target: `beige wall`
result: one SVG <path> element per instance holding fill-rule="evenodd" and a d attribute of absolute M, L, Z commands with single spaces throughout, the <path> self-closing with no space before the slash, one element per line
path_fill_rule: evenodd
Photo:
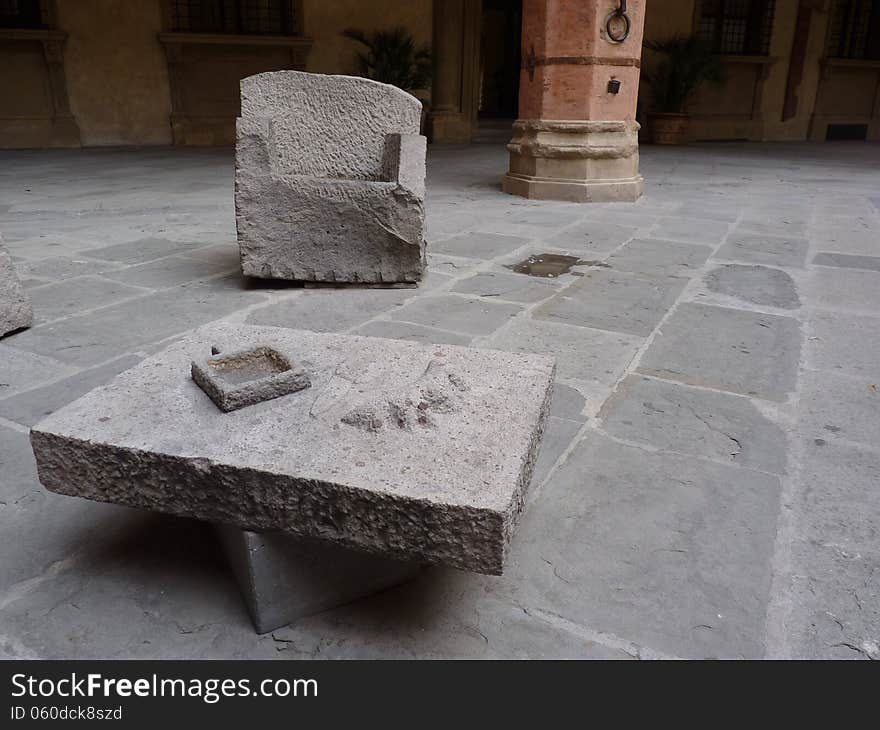
<path fill-rule="evenodd" d="M 75 120 L 57 121 L 58 101 L 50 102 L 50 74 L 40 40 L 0 42 L 0 83 L 13 92 L 0 97 L 0 147 L 66 145 L 160 145 L 172 143 L 172 94 L 166 50 L 157 37 L 163 29 L 163 0 L 45 0 L 53 4 L 58 28 L 68 35 L 63 47 L 63 68 L 71 112 Z M 880 83 L 880 69 L 875 65 L 822 67 L 828 20 L 828 10 L 813 10 L 806 62 L 798 93 L 798 110 L 792 119 L 781 121 L 799 0 L 777 0 L 769 64 L 730 63 L 730 78 L 724 89 L 704 88 L 692 102 L 694 137 L 702 139 L 747 138 L 767 140 L 823 139 L 828 122 L 870 123 L 870 138 L 880 137 L 880 108 L 865 108 L 865 102 Z M 308 71 L 327 73 L 354 73 L 357 45 L 339 34 L 346 26 L 368 31 L 402 25 L 410 29 L 419 45 L 432 45 L 433 0 L 303 0 L 303 30 L 314 42 L 305 62 Z M 696 0 L 648 0 L 645 21 L 645 38 L 656 39 L 693 32 Z M 236 50 L 220 60 L 245 71 L 255 64 L 284 65 L 278 50 Z M 199 83 L 206 93 L 221 89 L 202 65 L 197 64 L 207 76 Z M 640 94 L 644 110 L 650 110 L 650 89 L 643 83 Z M 647 52 L 642 61 L 649 70 L 654 60 Z M 194 50 L 190 53 L 219 53 L 219 49 Z M 205 137 L 208 143 L 225 137 Z M 274 52 L 270 63 L 262 57 Z"/>
<path fill-rule="evenodd" d="M 0 39 L 0 89 L 4 90 L 0 97 L 0 146 L 11 148 L 32 146 L 35 142 L 39 146 L 48 146 L 52 140 L 52 129 L 53 106 L 51 89 L 43 43 L 38 40 L 22 40 Z"/>
<path fill-rule="evenodd" d="M 159 0 L 57 0 L 59 28 L 68 34 L 64 56 L 71 109 L 78 122 L 83 146 L 116 145 L 162 145 L 171 143 L 170 114 L 170 97 L 166 59 L 156 35 L 161 31 L 162 15 Z"/>
<path fill-rule="evenodd" d="M 368 31 L 404 25 L 413 35 L 417 45 L 431 47 L 432 31 L 432 0 L 303 0 L 304 32 L 315 41 L 308 58 L 307 71 L 319 73 L 353 73 L 356 69 L 355 54 L 359 45 L 339 35 L 344 28 L 352 27 Z"/>
<path fill-rule="evenodd" d="M 44 0 L 56 3 L 54 17 L 57 28 L 67 34 L 63 55 L 71 111 L 79 125 L 82 146 L 172 144 L 172 94 L 165 48 L 157 36 L 163 31 L 164 0 Z M 355 26 L 366 31 L 403 25 L 409 28 L 419 45 L 432 45 L 432 0 L 303 0 L 303 32 L 315 40 L 307 59 L 307 71 L 326 73 L 354 73 L 356 44 L 340 36 L 342 29 Z M 40 42 L 0 42 L 0 75 L 4 88 L 17 91 L 0 99 L 0 147 L 43 146 L 77 144 L 76 137 L 53 138 L 50 130 L 52 110 L 47 97 L 48 78 Z M 226 52 L 220 63 L 251 73 L 267 68 L 292 67 L 289 51 L 270 48 L 206 48 L 192 46 L 185 55 Z M 199 139 L 193 134 L 193 142 L 230 141 L 222 134 Z M 210 74 L 198 83 L 204 92 L 210 97 L 212 80 Z M 208 105 L 202 110 L 207 117 L 216 111 Z M 224 84 L 216 83 L 218 95 Z"/>
<path fill-rule="evenodd" d="M 783 122 L 782 117 L 799 0 L 777 0 L 768 64 L 762 65 L 732 61 L 727 64 L 729 78 L 723 87 L 717 88 L 707 85 L 698 92 L 689 108 L 692 115 L 692 137 L 699 139 L 724 139 L 745 138 L 774 141 L 807 139 L 821 75 L 820 61 L 824 54 L 828 12 L 813 11 L 804 70 L 798 93 L 797 113 L 793 118 Z M 675 34 L 687 35 L 694 30 L 696 0 L 652 0 L 648 3 L 645 38 L 660 39 Z M 641 97 L 644 108 L 650 110 L 650 88 L 644 84 Z M 643 65 L 649 70 L 654 62 L 649 52 L 643 56 Z"/>

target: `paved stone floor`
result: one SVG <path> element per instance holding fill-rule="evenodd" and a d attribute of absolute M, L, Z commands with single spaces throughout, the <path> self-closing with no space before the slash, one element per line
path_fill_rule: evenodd
<path fill-rule="evenodd" d="M 499 144 L 431 150 L 429 174 L 430 274 L 419 290 L 315 290 L 243 281 L 236 271 L 230 152 L 195 150 L 0 153 L 0 228 L 33 299 L 38 325 L 0 342 L 0 655 L 11 657 L 792 657 L 880 658 L 880 147 L 853 143 L 816 145 L 722 145 L 642 151 L 647 194 L 636 204 L 581 206 L 530 202 L 499 193 L 506 152 Z M 433 568 L 416 582 L 257 638 L 211 531 L 198 523 L 48 494 L 37 483 L 26 430 L 42 416 L 113 376 L 187 329 L 217 319 L 526 351 L 552 351 L 559 357 L 558 392 L 529 502 L 505 576 L 492 578 Z M 543 280 L 510 271 L 505 265 L 545 251 L 575 255 L 584 262 L 569 275 Z"/>

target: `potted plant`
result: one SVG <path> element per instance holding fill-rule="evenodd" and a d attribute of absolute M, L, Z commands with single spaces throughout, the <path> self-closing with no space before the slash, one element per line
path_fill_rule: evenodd
<path fill-rule="evenodd" d="M 358 72 L 361 76 L 396 86 L 410 93 L 422 102 L 422 128 L 424 128 L 426 115 L 425 99 L 415 92 L 430 89 L 432 74 L 431 52 L 425 47 L 416 47 L 414 38 L 406 28 L 401 26 L 385 30 L 376 30 L 368 33 L 360 29 L 350 28 L 343 30 L 342 35 L 360 44 L 366 50 L 357 52 Z"/>
<path fill-rule="evenodd" d="M 680 144 L 685 140 L 690 118 L 685 111 L 688 101 L 703 82 L 722 83 L 725 78 L 723 63 L 718 55 L 714 53 L 710 45 L 695 36 L 684 37 L 676 36 L 663 41 L 645 41 L 645 47 L 661 56 L 654 70 L 642 75 L 652 91 L 652 111 L 647 115 L 655 144 Z"/>
<path fill-rule="evenodd" d="M 386 30 L 376 30 L 368 33 L 360 29 L 350 28 L 343 30 L 342 35 L 360 44 L 366 50 L 357 52 L 358 72 L 361 76 L 396 86 L 417 96 L 414 91 L 430 89 L 432 70 L 431 52 L 425 47 L 416 47 L 414 39 L 408 30 L 402 26 Z"/>

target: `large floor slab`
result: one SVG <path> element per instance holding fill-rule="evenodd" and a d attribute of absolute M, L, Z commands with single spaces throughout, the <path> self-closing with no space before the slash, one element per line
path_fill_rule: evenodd
<path fill-rule="evenodd" d="M 575 448 L 526 516 L 512 557 L 510 590 L 520 604 L 592 627 L 680 657 L 760 657 L 764 651 L 761 636 L 771 578 L 771 558 L 780 488 L 778 478 L 757 472 L 674 455 L 653 453 L 593 435 Z"/>
<path fill-rule="evenodd" d="M 790 318 L 698 304 L 683 304 L 675 312 L 646 352 L 638 368 L 641 372 L 695 385 L 781 401 L 786 399 L 795 386 L 801 343 L 800 327 L 798 321 Z"/>
<path fill-rule="evenodd" d="M 786 267 L 802 267 L 806 259 L 809 243 L 805 238 L 789 238 L 756 233 L 746 230 L 735 230 L 717 252 L 715 258 L 766 265 Z"/>
<path fill-rule="evenodd" d="M 601 415 L 603 429 L 612 436 L 660 449 L 698 456 L 778 474 L 786 472 L 786 438 L 782 428 L 765 417 L 748 398 L 700 389 L 644 377 L 630 376 L 620 386 L 616 393 L 606 402 Z"/>
<path fill-rule="evenodd" d="M 851 313 L 827 310 L 816 310 L 808 320 L 805 344 L 805 362 L 811 369 L 834 371 L 847 375 L 864 377 L 871 382 L 880 383 L 880 317 L 856 315 Z"/>
<path fill-rule="evenodd" d="M 578 325 L 642 336 L 647 336 L 658 324 L 684 287 L 684 282 L 672 279 L 661 281 L 642 278 L 631 274 L 605 270 L 589 270 L 580 280 L 564 289 L 552 299 L 541 305 L 533 314 L 536 318 L 564 324 Z"/>
<path fill-rule="evenodd" d="M 880 456 L 877 452 L 829 440 L 804 442 L 803 472 L 804 488 L 794 505 L 795 535 L 786 587 L 789 592 L 786 618 L 788 655 L 801 658 L 880 659 L 880 643 L 877 628 L 880 623 L 880 540 L 876 518 L 880 505 Z"/>
<path fill-rule="evenodd" d="M 731 264 L 715 267 L 705 276 L 706 288 L 711 292 L 734 298 L 755 305 L 788 310 L 797 308 L 801 305 L 796 286 L 791 276 L 781 269 L 759 266 Z"/>
<path fill-rule="evenodd" d="M 576 386 L 586 399 L 590 414 L 594 415 L 612 390 L 615 383 L 626 371 L 642 343 L 642 339 L 631 335 L 601 330 L 592 330 L 589 337 L 582 337 L 577 329 L 569 325 L 523 319 L 516 319 L 487 339 L 479 340 L 480 347 L 527 353 L 553 353 L 557 361 L 557 377 L 569 381 L 576 381 Z"/>
<path fill-rule="evenodd" d="M 695 273 L 701 267 L 712 251 L 710 247 L 653 239 L 634 239 L 606 259 L 607 263 L 616 270 L 632 273 L 645 278 L 686 277 Z"/>

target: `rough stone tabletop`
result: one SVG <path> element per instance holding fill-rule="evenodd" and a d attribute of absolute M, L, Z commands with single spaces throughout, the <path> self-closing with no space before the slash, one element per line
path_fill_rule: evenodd
<path fill-rule="evenodd" d="M 550 398 L 555 366 L 551 357 L 245 325 L 215 324 L 195 331 L 177 343 L 41 421 L 30 433 L 41 481 L 50 491 L 262 530 L 279 529 L 410 560 L 444 564 L 483 573 L 500 574 L 536 459 Z M 190 377 L 191 360 L 209 355 L 213 346 L 223 353 L 270 346 L 310 373 L 311 388 L 223 414 Z"/>

